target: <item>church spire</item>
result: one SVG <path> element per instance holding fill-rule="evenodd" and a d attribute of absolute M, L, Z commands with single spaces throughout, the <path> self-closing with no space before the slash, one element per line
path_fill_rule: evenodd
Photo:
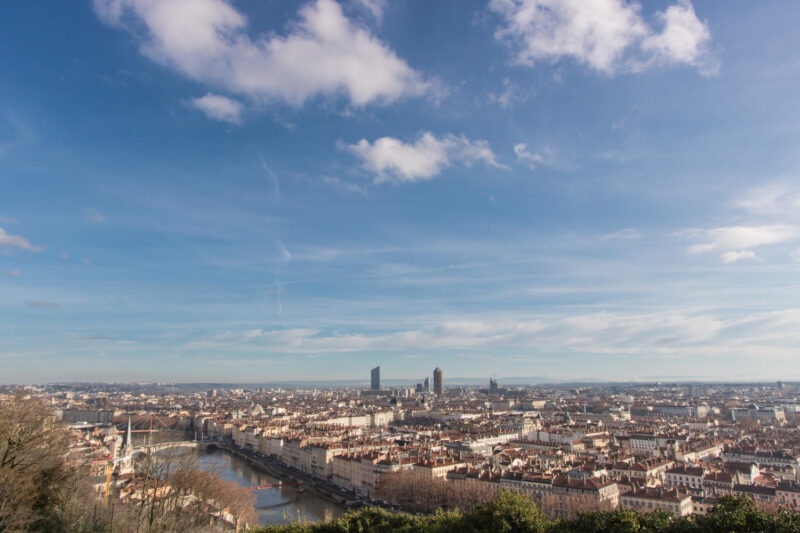
<path fill-rule="evenodd" d="M 128 458 L 132 456 L 133 450 L 132 438 L 131 417 L 128 418 L 128 423 L 126 439 L 125 452 L 125 457 Z"/>

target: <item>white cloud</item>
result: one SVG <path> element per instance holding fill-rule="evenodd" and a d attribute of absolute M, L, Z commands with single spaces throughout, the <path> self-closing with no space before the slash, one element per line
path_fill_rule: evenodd
<path fill-rule="evenodd" d="M 698 67 L 707 74 L 715 74 L 718 70 L 718 64 L 710 54 L 709 47 L 711 40 L 710 31 L 706 24 L 698 19 L 692 4 L 689 0 L 681 0 L 676 4 L 668 7 L 665 12 L 659 13 L 658 17 L 663 23 L 663 29 L 661 33 L 649 35 L 642 43 L 642 49 L 651 55 L 651 61 L 669 63 L 682 63 Z"/>
<path fill-rule="evenodd" d="M 544 60 L 550 61 L 569 56 L 600 71 L 611 72 L 627 47 L 633 42 L 645 36 L 648 32 L 636 5 L 629 5 L 619 0 L 492 0 L 488 6 L 503 17 L 505 25 L 498 30 L 496 37 L 509 40 L 518 47 L 517 60 L 527 65 Z"/>
<path fill-rule="evenodd" d="M 681 63 L 699 67 L 709 64 L 710 32 L 706 24 L 698 19 L 690 2 L 683 0 L 657 15 L 663 24 L 663 29 L 659 34 L 645 23 L 641 15 L 641 4 L 624 0 L 491 0 L 489 8 L 502 17 L 503 25 L 496 31 L 496 38 L 506 42 L 516 51 L 516 61 L 529 66 L 542 61 L 555 62 L 564 58 L 571 58 L 596 70 L 610 75 L 619 70 L 638 71 L 660 62 Z"/>
<path fill-rule="evenodd" d="M 694 245 L 689 248 L 689 253 L 697 253 L 741 249 L 745 249 L 765 245 L 775 244 L 792 240 L 798 237 L 798 228 L 793 226 L 776 224 L 761 226 L 737 226 L 723 227 L 705 230 L 691 230 L 694 234 L 705 237 L 707 242 Z"/>
<path fill-rule="evenodd" d="M 364 138 L 356 144 L 348 146 L 349 150 L 362 159 L 364 168 L 376 174 L 376 181 L 407 181 L 411 182 L 423 179 L 429 179 L 438 174 L 443 166 L 449 164 L 449 158 L 445 147 L 431 132 L 425 132 L 414 144 L 407 144 L 397 138 L 383 137 L 376 140 L 371 144 Z"/>
<path fill-rule="evenodd" d="M 540 152 L 534 153 L 529 151 L 527 145 L 523 143 L 516 143 L 513 147 L 518 162 L 526 165 L 532 170 L 541 165 L 547 165 L 552 163 L 553 156 L 552 151 L 546 148 Z"/>
<path fill-rule="evenodd" d="M 192 99 L 187 104 L 201 111 L 209 117 L 216 120 L 234 124 L 238 124 L 242 122 L 242 116 L 243 106 L 239 101 L 223 96 L 209 93 L 204 96 Z"/>
<path fill-rule="evenodd" d="M 695 229 L 685 233 L 705 241 L 688 247 L 688 254 L 696 254 L 712 252 L 718 252 L 725 263 L 729 263 L 742 259 L 759 259 L 751 249 L 761 246 L 773 245 L 792 241 L 800 237 L 800 228 L 791 225 L 773 224 L 772 225 L 750 226 L 733 226 L 708 229 Z"/>
<path fill-rule="evenodd" d="M 747 250 L 742 251 L 731 251 L 723 252 L 720 256 L 723 261 L 723 263 L 727 264 L 735 262 L 741 260 L 745 259 L 749 259 L 758 261 L 762 261 L 753 251 Z"/>
<path fill-rule="evenodd" d="M 45 247 L 32 245 L 28 240 L 20 236 L 8 234 L 3 228 L 0 228 L 0 246 L 14 247 L 29 251 L 38 252 L 44 251 Z"/>
<path fill-rule="evenodd" d="M 463 136 L 447 135 L 439 139 L 430 132 L 423 132 L 414 143 L 406 143 L 398 139 L 389 137 L 378 138 L 372 143 L 364 139 L 345 148 L 361 159 L 363 168 L 374 175 L 375 182 L 412 182 L 431 179 L 440 173 L 445 166 L 449 166 L 455 160 L 467 165 L 479 160 L 493 167 L 508 169 L 498 162 L 487 141 L 483 140 L 471 140 Z"/>
<path fill-rule="evenodd" d="M 272 33 L 255 39 L 248 35 L 246 17 L 224 0 L 94 0 L 94 7 L 99 18 L 108 24 L 127 29 L 141 40 L 141 51 L 154 61 L 172 68 L 194 80 L 244 96 L 259 104 L 276 100 L 298 106 L 317 95 L 329 96 L 344 94 L 354 106 L 391 102 L 401 98 L 425 93 L 431 86 L 388 47 L 364 28 L 356 25 L 343 15 L 341 6 L 335 0 L 317 0 L 303 7 L 285 35 Z M 143 33 L 137 29 L 144 25 Z"/>

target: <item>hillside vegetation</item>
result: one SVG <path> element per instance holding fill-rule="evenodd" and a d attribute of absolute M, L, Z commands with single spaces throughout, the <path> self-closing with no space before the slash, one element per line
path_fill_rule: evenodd
<path fill-rule="evenodd" d="M 550 520 L 532 503 L 520 495 L 506 491 L 490 502 L 478 506 L 470 513 L 442 512 L 427 516 L 416 516 L 402 513 L 392 514 L 380 509 L 366 508 L 349 513 L 332 522 L 264 527 L 258 533 L 514 533 L 714 533 L 739 533 L 762 532 L 781 533 L 800 532 L 800 514 L 783 511 L 776 514 L 769 514 L 756 508 L 750 500 L 744 497 L 722 497 L 716 508 L 706 516 L 694 515 L 679 520 L 662 511 L 645 514 L 625 510 L 585 513 L 575 520 Z"/>

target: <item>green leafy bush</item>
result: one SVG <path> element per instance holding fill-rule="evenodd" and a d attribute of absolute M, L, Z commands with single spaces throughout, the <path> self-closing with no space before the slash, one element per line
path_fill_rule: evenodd
<path fill-rule="evenodd" d="M 770 514 L 756 508 L 752 501 L 742 496 L 721 497 L 717 506 L 706 516 L 695 515 L 678 519 L 663 511 L 644 514 L 622 509 L 608 511 L 583 513 L 573 520 L 550 520 L 529 500 L 513 492 L 503 491 L 491 502 L 477 506 L 471 513 L 441 512 L 426 516 L 416 516 L 404 513 L 392 514 L 380 509 L 368 508 L 350 512 L 332 522 L 267 527 L 259 529 L 258 533 L 516 533 L 779 533 L 800 532 L 800 514 L 784 511 Z"/>

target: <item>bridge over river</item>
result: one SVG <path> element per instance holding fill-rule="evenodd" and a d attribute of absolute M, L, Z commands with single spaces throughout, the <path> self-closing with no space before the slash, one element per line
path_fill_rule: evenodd
<path fill-rule="evenodd" d="M 157 453 L 165 450 L 180 449 L 185 449 L 185 451 L 196 450 L 201 447 L 201 443 L 194 441 L 172 441 L 174 442 L 169 442 L 150 444 L 146 444 L 134 447 L 132 451 L 132 455 L 152 453 Z"/>

